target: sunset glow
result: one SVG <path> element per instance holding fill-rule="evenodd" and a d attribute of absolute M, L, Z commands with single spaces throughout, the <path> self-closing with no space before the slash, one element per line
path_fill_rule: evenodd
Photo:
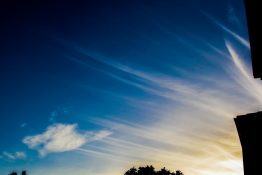
<path fill-rule="evenodd" d="M 29 8 L 21 5 L 16 12 L 6 12 L 8 17 L 4 28 L 3 47 L 1 66 L 2 82 L 0 102 L 3 109 L 0 113 L 1 119 L 1 137 L 4 138 L 0 146 L 0 175 L 7 175 L 10 171 L 26 169 L 30 175 L 123 175 L 125 171 L 132 167 L 151 165 L 158 169 L 165 167 L 171 171 L 180 170 L 186 175 L 243 175 L 243 168 L 241 146 L 233 119 L 238 115 L 262 110 L 262 81 L 252 78 L 249 39 L 248 41 L 243 1 L 223 0 L 217 2 L 201 0 L 197 3 L 193 1 L 186 2 L 160 1 L 134 1 L 98 4 L 94 2 L 79 4 L 69 4 Z M 13 18 L 12 13 L 20 13 Z"/>

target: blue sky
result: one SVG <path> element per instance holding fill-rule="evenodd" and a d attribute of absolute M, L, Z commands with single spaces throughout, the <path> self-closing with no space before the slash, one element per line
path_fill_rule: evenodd
<path fill-rule="evenodd" d="M 13 170 L 27 169 L 32 174 L 47 175 L 71 174 L 75 171 L 79 174 L 122 174 L 130 167 L 152 164 L 158 168 L 165 166 L 173 170 L 179 169 L 189 175 L 197 173 L 218 175 L 225 174 L 231 175 L 242 174 L 241 149 L 233 121 L 236 115 L 261 110 L 262 96 L 261 82 L 252 78 L 249 46 L 243 2 L 234 0 L 209 1 L 205 0 L 193 1 L 152 1 L 129 1 L 97 2 L 93 1 L 78 3 L 23 4 L 9 5 L 0 12 L 4 18 L 1 33 L 0 71 L 1 83 L 0 90 L 1 118 L 0 171 L 3 175 Z"/>

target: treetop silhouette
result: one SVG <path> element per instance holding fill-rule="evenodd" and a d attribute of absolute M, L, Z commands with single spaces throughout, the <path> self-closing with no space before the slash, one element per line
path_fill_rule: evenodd
<path fill-rule="evenodd" d="M 178 170 L 175 172 L 171 172 L 171 171 L 166 169 L 165 167 L 158 171 L 156 171 L 154 167 L 152 165 L 148 166 L 148 165 L 144 167 L 139 167 L 138 169 L 134 167 L 131 168 L 127 171 L 126 171 L 124 175 L 183 175 L 183 173 L 182 172 Z"/>

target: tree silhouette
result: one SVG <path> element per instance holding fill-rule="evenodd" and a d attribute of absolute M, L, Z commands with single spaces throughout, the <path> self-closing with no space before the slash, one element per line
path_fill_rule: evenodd
<path fill-rule="evenodd" d="M 17 175 L 17 172 L 14 171 L 9 174 L 10 175 Z"/>
<path fill-rule="evenodd" d="M 129 169 L 125 174 L 126 175 L 138 175 L 138 172 L 136 168 L 133 167 Z"/>
<path fill-rule="evenodd" d="M 171 172 L 171 171 L 166 169 L 165 167 L 158 171 L 155 171 L 155 169 L 152 165 L 150 166 L 146 165 L 148 166 L 143 167 L 139 167 L 138 169 L 134 167 L 130 168 L 128 171 L 126 171 L 124 175 L 183 175 L 183 173 L 182 172 L 178 170 L 175 172 Z"/>
<path fill-rule="evenodd" d="M 171 175 L 171 172 L 170 171 L 165 169 L 165 167 L 163 168 L 159 171 L 156 172 L 156 175 Z"/>
<path fill-rule="evenodd" d="M 14 171 L 9 174 L 10 175 L 17 175 L 17 173 L 18 172 Z M 26 171 L 24 169 L 21 174 L 22 175 L 26 175 Z"/>
<path fill-rule="evenodd" d="M 179 170 L 177 170 L 175 174 L 176 175 L 183 175 L 183 173 Z"/>
<path fill-rule="evenodd" d="M 151 165 L 152 166 L 140 167 L 138 169 L 138 175 L 154 175 L 155 174 L 155 170 L 153 166 Z"/>

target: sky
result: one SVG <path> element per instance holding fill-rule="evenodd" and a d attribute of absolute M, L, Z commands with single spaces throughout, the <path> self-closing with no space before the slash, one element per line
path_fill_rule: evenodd
<path fill-rule="evenodd" d="M 26 169 L 30 175 L 70 175 L 74 173 L 81 175 L 121 175 L 131 167 L 152 165 L 158 169 L 164 167 L 173 171 L 180 170 L 187 175 L 243 175 L 241 148 L 233 118 L 240 115 L 261 110 L 262 98 L 262 85 L 260 81 L 253 78 L 250 55 L 250 50 L 243 2 L 239 0 L 221 0 L 217 1 L 201 0 L 185 0 L 181 1 L 167 0 L 160 1 L 156 0 L 94 1 L 73 2 L 65 1 L 33 2 L 1 2 L 0 55 L 0 103 L 1 107 L 0 114 L 0 175 L 5 175 L 14 170 L 19 171 Z"/>

